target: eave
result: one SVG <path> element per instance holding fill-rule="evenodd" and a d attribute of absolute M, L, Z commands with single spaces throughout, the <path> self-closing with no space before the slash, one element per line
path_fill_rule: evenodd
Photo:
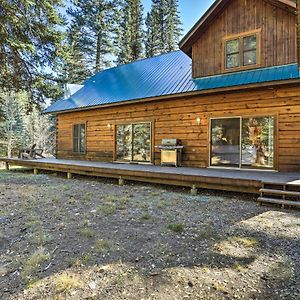
<path fill-rule="evenodd" d="M 42 114 L 50 114 L 57 115 L 67 113 L 77 112 L 89 110 L 106 108 L 122 106 L 126 105 L 142 103 L 156 101 L 168 100 L 172 100 L 181 98 L 208 95 L 224 93 L 236 92 L 243 92 L 249 90 L 260 88 L 273 88 L 277 86 L 300 84 L 300 79 L 289 79 L 287 80 L 282 80 L 267 82 L 243 85 L 244 86 L 235 86 L 224 88 L 218 88 L 214 89 L 180 93 L 148 98 L 138 99 L 107 104 L 98 105 L 80 108 L 65 110 L 61 110 L 57 112 L 48 112 Z"/>

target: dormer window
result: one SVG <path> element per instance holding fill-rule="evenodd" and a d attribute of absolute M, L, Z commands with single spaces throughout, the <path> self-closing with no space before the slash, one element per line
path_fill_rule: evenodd
<path fill-rule="evenodd" d="M 260 62 L 259 63 L 260 57 L 259 58 L 260 46 L 260 31 L 254 31 L 256 32 L 247 33 L 224 38 L 225 58 L 224 68 L 226 72 L 227 71 L 238 69 L 245 69 L 257 66 Z"/>

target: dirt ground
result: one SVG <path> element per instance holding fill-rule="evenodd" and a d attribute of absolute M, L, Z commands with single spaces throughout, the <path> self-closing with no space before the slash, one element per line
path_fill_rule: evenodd
<path fill-rule="evenodd" d="M 80 177 L 68 180 L 57 174 L 33 175 L 27 171 L 14 171 L 6 172 L 2 170 L 0 174 L 0 299 L 171 299 L 300 299 L 300 211 L 283 210 L 273 207 L 260 207 L 254 202 L 255 197 L 249 195 L 202 191 L 196 196 L 191 196 L 186 189 L 129 183 L 121 187 L 112 181 Z"/>

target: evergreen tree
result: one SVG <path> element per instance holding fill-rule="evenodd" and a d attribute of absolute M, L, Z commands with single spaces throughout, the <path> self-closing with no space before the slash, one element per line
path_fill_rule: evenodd
<path fill-rule="evenodd" d="M 167 31 L 166 32 L 166 39 L 165 41 L 166 51 L 173 51 L 177 49 L 178 47 L 179 40 L 182 33 L 182 27 L 181 29 L 182 24 L 178 8 L 178 0 L 167 0 L 168 4 L 167 5 L 166 26 Z"/>
<path fill-rule="evenodd" d="M 67 12 L 72 18 L 71 24 L 69 28 L 69 39 L 74 41 L 74 33 L 76 37 L 75 43 L 76 47 L 74 48 L 76 55 L 81 55 L 84 61 L 82 62 L 87 68 L 91 75 L 111 65 L 111 56 L 114 54 L 112 38 L 113 33 L 114 11 L 114 1 L 102 0 L 92 0 L 88 1 L 84 0 L 73 0 L 72 5 Z"/>
<path fill-rule="evenodd" d="M 143 7 L 140 0 L 125 0 L 123 7 L 123 19 L 121 23 L 121 29 L 119 32 L 121 38 L 119 39 L 120 43 L 120 48 L 117 59 L 117 63 L 128 63 L 137 60 L 142 57 L 143 47 L 143 28 L 142 30 L 143 22 Z"/>
<path fill-rule="evenodd" d="M 47 97 L 55 97 L 60 92 L 60 88 L 56 84 L 56 79 L 52 71 L 54 67 L 53 63 L 56 57 L 60 47 L 63 34 L 57 27 L 63 24 L 63 20 L 58 13 L 58 9 L 62 4 L 62 0 L 20 0 L 0 1 L 0 2 L 0 88 L 5 91 L 17 91 L 26 89 L 35 101 L 42 101 Z"/>
<path fill-rule="evenodd" d="M 92 75 L 91 69 L 86 66 L 84 53 L 81 50 L 79 43 L 80 37 L 80 33 L 77 31 L 69 29 L 67 33 L 67 36 L 64 42 L 65 51 L 64 52 L 64 57 L 59 67 L 58 71 L 60 75 L 62 81 L 64 85 L 68 83 L 81 84 L 88 78 Z"/>
<path fill-rule="evenodd" d="M 146 52 L 146 56 L 150 57 L 154 55 L 165 53 L 177 49 L 177 45 L 181 34 L 181 23 L 179 14 L 178 9 L 178 0 L 152 0 L 152 5 L 150 13 L 148 13 L 146 20 L 146 38 L 145 42 Z"/>

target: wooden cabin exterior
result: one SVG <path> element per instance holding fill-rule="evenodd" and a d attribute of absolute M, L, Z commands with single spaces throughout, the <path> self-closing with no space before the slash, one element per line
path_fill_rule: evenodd
<path fill-rule="evenodd" d="M 65 159 L 131 163 L 140 163 L 160 165 L 161 153 L 157 147 L 163 138 L 181 140 L 183 148 L 182 166 L 205 168 L 205 167 L 289 171 L 300 171 L 300 81 L 297 63 L 296 22 L 296 7 L 294 1 L 238 0 L 218 0 L 180 43 L 181 53 L 137 62 L 133 65 L 114 68 L 92 78 L 78 94 L 47 109 L 45 113 L 55 113 L 57 118 L 57 158 Z M 127 68 L 137 69 L 139 65 L 151 70 L 152 74 L 158 73 L 156 79 L 152 86 L 165 85 L 158 94 L 147 92 L 143 98 L 141 91 L 150 91 L 149 75 L 146 81 L 134 82 L 128 73 L 124 78 L 127 86 L 123 87 L 124 93 L 133 93 L 132 98 L 122 99 L 122 92 L 114 85 L 118 77 L 114 77 L 110 82 L 107 78 L 113 77 L 112 72 L 120 77 Z M 97 98 L 93 93 L 96 86 L 100 91 L 105 89 L 105 101 Z M 176 77 L 183 68 L 181 64 L 189 68 L 190 75 L 182 72 L 182 81 L 176 81 Z M 171 57 L 175 59 L 166 63 L 168 70 L 160 70 L 160 61 Z M 158 61 L 157 65 L 149 67 L 150 63 Z M 176 68 L 172 74 L 168 73 L 170 68 Z"/>

